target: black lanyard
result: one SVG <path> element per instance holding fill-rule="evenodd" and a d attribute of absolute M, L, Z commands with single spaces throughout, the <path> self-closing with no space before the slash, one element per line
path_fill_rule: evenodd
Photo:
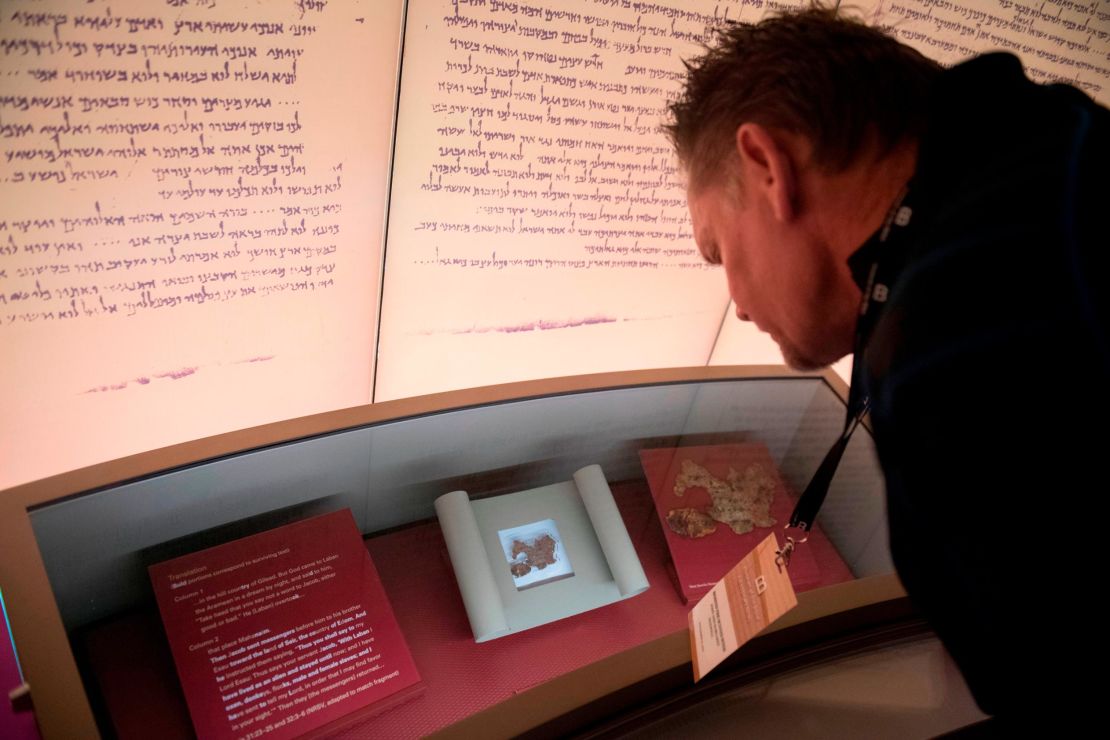
<path fill-rule="evenodd" d="M 871 256 L 867 279 L 862 291 L 861 305 L 853 346 L 853 367 L 845 420 L 841 434 L 831 447 L 801 495 L 791 516 L 787 529 L 799 529 L 804 533 L 808 533 L 827 495 L 833 477 L 854 431 L 870 409 L 871 399 L 864 372 L 864 351 L 887 299 L 890 287 L 901 271 L 904 261 L 904 250 L 902 246 L 913 212 L 909 202 L 909 185 L 902 191 L 891 207 L 879 232 L 862 248 Z M 787 536 L 787 544 L 778 552 L 784 563 L 788 563 L 796 540 Z"/>

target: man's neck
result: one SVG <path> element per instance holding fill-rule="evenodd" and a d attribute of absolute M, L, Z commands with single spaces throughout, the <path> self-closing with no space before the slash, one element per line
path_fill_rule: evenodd
<path fill-rule="evenodd" d="M 820 231 L 835 259 L 844 262 L 874 233 L 881 227 L 891 207 L 902 192 L 915 171 L 917 159 L 917 142 L 906 142 L 884 157 L 865 157 L 845 171 L 832 174 L 814 173 L 809 191 L 813 196 L 814 227 Z"/>

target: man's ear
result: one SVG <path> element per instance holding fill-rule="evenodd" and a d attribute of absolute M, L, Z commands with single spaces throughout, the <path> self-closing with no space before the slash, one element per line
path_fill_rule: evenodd
<path fill-rule="evenodd" d="M 797 170 L 792 153 L 775 130 L 753 122 L 745 122 L 736 131 L 736 148 L 739 156 L 742 187 L 749 193 L 762 192 L 768 200 L 775 218 L 783 222 L 791 222 L 797 216 Z"/>

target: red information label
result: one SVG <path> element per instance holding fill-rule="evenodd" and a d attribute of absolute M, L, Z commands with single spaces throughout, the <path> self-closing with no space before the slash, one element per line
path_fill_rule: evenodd
<path fill-rule="evenodd" d="M 149 573 L 195 729 L 199 737 L 228 739 L 291 738 L 309 732 L 420 683 L 420 679 L 391 608 L 350 512 L 344 509 L 152 566 Z"/>

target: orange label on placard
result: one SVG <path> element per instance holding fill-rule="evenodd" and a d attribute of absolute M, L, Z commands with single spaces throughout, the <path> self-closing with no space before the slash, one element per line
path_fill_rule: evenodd
<path fill-rule="evenodd" d="M 689 626 L 694 679 L 698 681 L 737 649 L 796 605 L 797 600 L 786 568 L 776 564 L 777 539 L 773 531 L 718 582 L 689 612 Z"/>

